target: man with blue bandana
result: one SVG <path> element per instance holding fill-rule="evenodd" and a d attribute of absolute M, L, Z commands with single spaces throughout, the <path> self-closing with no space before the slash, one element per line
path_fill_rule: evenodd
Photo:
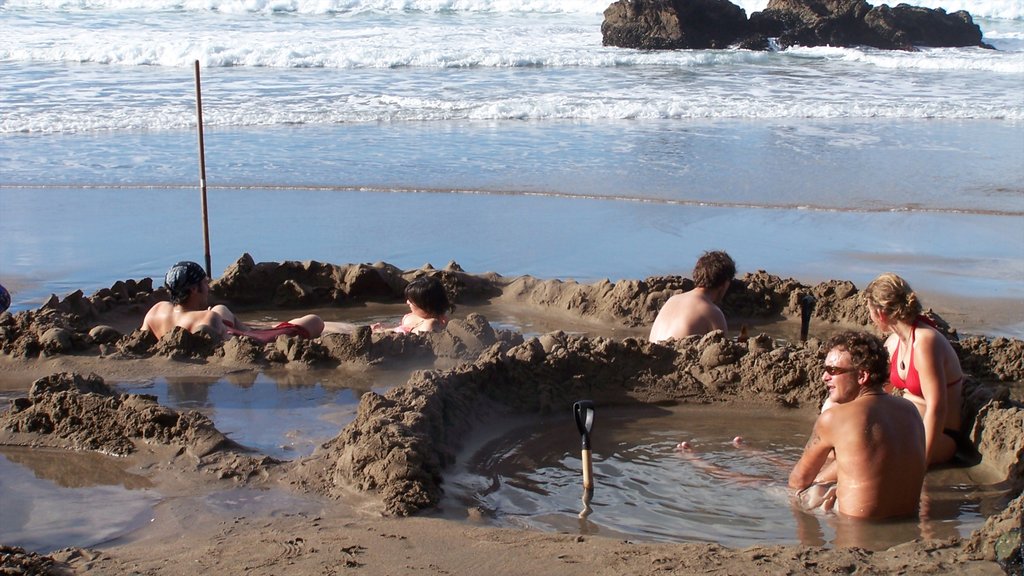
<path fill-rule="evenodd" d="M 221 305 L 209 306 L 209 280 L 203 268 L 195 262 L 183 261 L 172 266 L 165 276 L 164 284 L 169 293 L 169 301 L 159 302 L 152 307 L 143 321 L 142 328 L 151 332 L 159 339 L 177 327 L 193 332 L 206 332 L 221 340 L 234 335 L 244 335 L 264 343 L 273 341 L 280 335 L 316 338 L 323 332 L 324 322 L 317 316 L 311 314 L 282 323 L 270 328 L 251 328 L 240 322 L 226 306 Z"/>

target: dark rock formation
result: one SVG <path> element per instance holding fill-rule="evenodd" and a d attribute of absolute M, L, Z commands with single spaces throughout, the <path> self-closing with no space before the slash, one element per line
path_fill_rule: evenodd
<path fill-rule="evenodd" d="M 934 10 L 902 4 L 892 8 L 884 4 L 872 9 L 865 17 L 865 23 L 878 37 L 891 42 L 896 47 L 903 49 L 910 49 L 915 46 L 944 47 L 977 46 L 988 48 L 993 48 L 982 41 L 982 33 L 968 12 L 961 10 L 948 15 L 942 8 Z"/>
<path fill-rule="evenodd" d="M 747 21 L 744 11 L 726 0 L 619 0 L 606 8 L 602 31 L 604 45 L 643 49 L 697 49 L 737 47 L 764 50 L 774 45 L 783 49 L 792 46 L 866 46 L 884 49 L 913 50 L 920 46 L 935 47 L 990 46 L 982 41 L 982 33 L 968 12 L 961 10 L 948 15 L 943 9 L 930 9 L 901 4 L 895 7 L 884 5 L 873 7 L 864 0 L 771 0 L 765 10 L 753 13 Z"/>
<path fill-rule="evenodd" d="M 745 11 L 727 0 L 621 0 L 612 4 L 605 10 L 602 31 L 604 45 L 645 49 L 695 49 L 726 48 L 747 31 L 747 21 Z"/>

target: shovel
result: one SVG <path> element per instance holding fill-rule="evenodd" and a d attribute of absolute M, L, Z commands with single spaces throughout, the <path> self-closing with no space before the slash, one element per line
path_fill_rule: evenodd
<path fill-rule="evenodd" d="M 816 303 L 816 300 L 814 296 L 810 294 L 806 294 L 800 299 L 801 317 L 801 328 L 800 339 L 802 343 L 807 341 L 811 316 Z"/>
<path fill-rule="evenodd" d="M 580 514 L 580 518 L 585 518 L 591 511 L 589 504 L 592 498 L 594 486 L 593 481 L 590 436 L 592 430 L 595 412 L 594 403 L 589 400 L 581 400 L 574 403 L 573 410 L 575 421 L 582 438 L 582 444 L 583 496 L 584 510 Z"/>

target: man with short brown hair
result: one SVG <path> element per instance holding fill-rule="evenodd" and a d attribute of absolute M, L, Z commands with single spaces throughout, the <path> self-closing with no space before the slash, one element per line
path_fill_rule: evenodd
<path fill-rule="evenodd" d="M 827 385 L 831 406 L 819 415 L 802 456 L 791 472 L 788 486 L 798 491 L 797 498 L 804 507 L 829 509 L 855 518 L 876 519 L 916 515 L 926 468 L 924 427 L 916 408 L 909 401 L 886 393 L 883 388 L 888 378 L 888 355 L 883 343 L 872 334 L 850 331 L 835 336 L 829 341 L 822 379 Z M 834 464 L 828 462 L 834 454 Z"/>
<path fill-rule="evenodd" d="M 702 335 L 715 330 L 727 331 L 727 324 L 724 314 L 718 305 L 724 296 L 736 274 L 735 261 L 724 251 L 710 251 L 703 254 L 698 260 L 693 271 L 694 288 L 690 291 L 672 296 L 660 309 L 653 324 L 649 337 L 650 342 L 661 342 L 672 338 L 679 339 L 693 335 Z"/>

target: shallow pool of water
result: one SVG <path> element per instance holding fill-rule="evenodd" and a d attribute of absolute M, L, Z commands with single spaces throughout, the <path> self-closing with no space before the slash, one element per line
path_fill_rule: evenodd
<path fill-rule="evenodd" d="M 333 370 L 314 370 L 294 372 L 283 369 L 257 372 L 245 370 L 214 379 L 199 376 L 177 377 L 158 377 L 149 381 L 116 383 L 115 387 L 119 392 L 155 395 L 160 404 L 179 411 L 196 410 L 210 418 L 218 430 L 245 447 L 282 460 L 289 460 L 311 454 L 318 445 L 335 436 L 354 418 L 361 395 L 370 390 L 382 391 L 409 378 L 409 371 L 375 371 L 373 375 Z"/>
<path fill-rule="evenodd" d="M 785 482 L 812 426 L 813 413 L 713 406 L 598 408 L 592 444 L 596 487 L 589 515 L 582 519 L 580 437 L 568 406 L 563 415 L 493 421 L 474 431 L 457 466 L 446 474 L 440 515 L 458 519 L 473 517 L 492 524 L 582 534 L 595 534 L 639 541 L 704 541 L 736 546 L 771 543 L 883 548 L 917 538 L 965 537 L 1006 504 L 1005 493 L 990 484 L 994 481 L 974 469 L 950 469 L 928 473 L 921 520 L 866 523 L 804 512 L 791 507 Z M 244 370 L 216 378 L 159 376 L 139 381 L 108 381 L 120 391 L 155 395 L 161 404 L 181 411 L 195 409 L 210 417 L 217 428 L 242 445 L 284 461 L 304 456 L 337 434 L 354 417 L 360 396 L 370 390 L 381 392 L 405 382 L 413 369 L 426 367 L 391 363 L 387 368 L 356 369 Z M 3 447 L 0 455 L 0 542 L 43 552 L 66 546 L 87 546 L 124 537 L 149 519 L 162 496 L 150 489 L 147 479 L 123 471 L 119 460 L 100 455 Z M 558 330 L 617 338 L 646 335 L 646 329 L 623 329 L 596 322 L 532 313 L 502 304 L 459 308 L 457 318 L 474 311 L 484 314 L 495 327 L 532 335 Z M 201 507 L 291 509 L 287 494 L 241 490 L 208 497 Z M 338 311 L 330 319 L 359 323 L 400 318 L 402 305 Z M 763 330 L 782 340 L 797 338 L 796 322 L 752 325 L 751 335 Z M 0 387 L 0 400 L 25 395 L 28 383 L 10 381 Z M 675 449 L 684 440 L 694 448 L 686 454 Z M 247 320 L 280 320 L 255 312 Z M 745 439 L 738 447 L 732 442 L 737 435 Z"/>
<path fill-rule="evenodd" d="M 805 512 L 791 505 L 786 484 L 791 467 L 799 457 L 813 422 L 806 413 L 743 409 L 719 406 L 695 406 L 598 409 L 591 438 L 595 489 L 589 514 L 583 514 L 581 440 L 568 405 L 565 414 L 528 424 L 499 424 L 491 438 L 473 447 L 446 480 L 442 513 L 452 517 L 482 517 L 500 525 L 582 534 L 596 534 L 632 540 L 675 542 L 712 542 L 739 547 L 765 543 L 852 546 L 880 549 L 921 537 L 942 538 L 967 535 L 983 523 L 985 516 L 1006 505 L 1005 492 L 985 486 L 977 471 L 956 468 L 928 473 L 921 520 L 874 522 L 852 521 L 831 515 Z M 676 448 L 682 440 L 691 443 L 692 451 L 682 452 Z"/>
<path fill-rule="evenodd" d="M 152 510 L 160 498 L 148 479 L 122 469 L 117 459 L 94 453 L 81 453 L 59 450 L 2 446 L 0 453 L 0 543 L 24 547 L 29 550 L 48 551 L 70 546 L 88 547 L 98 545 L 141 526 L 152 517 Z"/>

